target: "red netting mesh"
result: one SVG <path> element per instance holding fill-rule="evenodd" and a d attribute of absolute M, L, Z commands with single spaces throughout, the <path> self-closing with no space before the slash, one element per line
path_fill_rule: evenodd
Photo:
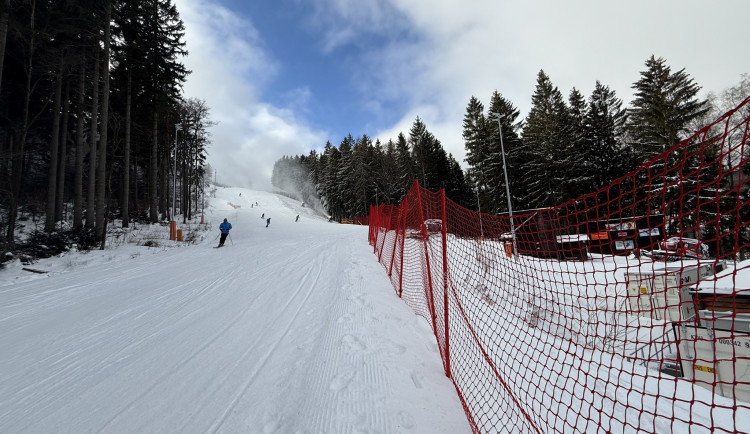
<path fill-rule="evenodd" d="M 429 192 L 415 184 L 398 206 L 383 205 L 370 208 L 370 240 L 398 295 L 434 328 L 447 375 L 452 378 L 474 432 L 750 432 L 750 192 L 748 132 L 750 97 L 736 109 L 608 187 L 560 206 L 516 214 L 512 217 L 482 214 L 462 208 L 444 197 L 444 192 Z"/>

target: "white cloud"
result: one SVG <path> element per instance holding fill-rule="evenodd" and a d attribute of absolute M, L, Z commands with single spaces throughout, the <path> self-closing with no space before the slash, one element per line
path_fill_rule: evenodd
<path fill-rule="evenodd" d="M 324 143 L 323 134 L 312 130 L 301 121 L 294 112 L 271 107 L 260 99 L 261 87 L 272 79 L 280 67 L 273 58 L 272 54 L 265 51 L 263 44 L 252 22 L 209 0 L 177 0 L 178 9 L 186 26 L 186 41 L 189 54 L 185 61 L 186 66 L 193 71 L 185 85 L 185 96 L 204 99 L 211 110 L 211 118 L 218 123 L 211 130 L 212 144 L 210 148 L 208 161 L 217 172 L 218 181 L 235 186 L 270 189 L 270 177 L 273 163 L 284 155 L 307 154 L 312 148 Z M 292 92 L 298 96 L 307 94 L 304 88 Z"/>
<path fill-rule="evenodd" d="M 461 137 L 462 121 L 470 96 L 477 96 L 486 106 L 495 89 L 517 106 L 525 117 L 536 83 L 537 74 L 542 68 L 565 96 L 574 87 L 588 98 L 597 80 L 612 88 L 627 105 L 632 97 L 631 84 L 638 80 L 646 59 L 653 54 L 665 58 L 674 71 L 684 68 L 704 90 L 718 92 L 738 82 L 742 73 L 750 72 L 750 57 L 744 55 L 746 17 L 750 15 L 750 1 L 726 0 L 709 4 L 696 0 L 637 0 L 615 3 L 592 0 L 531 0 L 526 2 L 490 0 L 312 0 L 303 4 L 313 10 L 306 23 L 324 54 L 333 55 L 347 47 L 348 62 L 358 80 L 358 94 L 350 97 L 372 112 L 372 119 L 397 118 L 395 124 L 376 131 L 352 131 L 353 135 L 367 134 L 385 141 L 407 133 L 417 115 L 462 165 L 465 152 Z M 187 82 L 186 95 L 206 99 L 218 124 L 213 131 L 214 146 L 209 160 L 219 171 L 219 179 L 236 185 L 261 184 L 270 174 L 271 166 L 281 155 L 306 154 L 332 138 L 303 123 L 309 109 L 310 90 L 302 86 L 288 91 L 290 101 L 299 101 L 303 104 L 275 108 L 259 100 L 260 90 L 282 68 L 266 50 L 251 21 L 235 16 L 213 0 L 176 0 L 186 25 L 189 56 L 186 66 L 194 71 Z M 288 2 L 298 8 L 302 2 Z"/>
<path fill-rule="evenodd" d="M 612 3 L 591 0 L 510 2 L 506 1 L 390 0 L 391 4 L 408 18 L 412 33 L 418 35 L 408 48 L 409 58 L 400 57 L 398 43 L 386 48 L 380 53 L 371 53 L 369 57 L 380 61 L 379 70 L 389 72 L 377 80 L 394 80 L 381 86 L 385 89 L 408 94 L 409 107 L 403 110 L 408 113 L 395 128 L 389 128 L 377 136 L 397 132 L 419 115 L 448 151 L 461 161 L 464 153 L 461 131 L 465 108 L 471 96 L 477 96 L 487 107 L 492 92 L 497 90 L 518 107 L 524 117 L 529 109 L 538 71 L 543 69 L 565 96 L 574 86 L 587 98 L 598 80 L 613 89 L 627 105 L 632 99 L 632 84 L 639 79 L 645 60 L 653 54 L 665 58 L 674 71 L 684 68 L 705 91 L 719 91 L 738 82 L 741 73 L 750 71 L 750 57 L 736 54 L 742 50 L 747 17 L 750 13 L 750 3 L 743 0 L 720 2 L 709 5 L 698 1 L 667 0 L 656 2 L 646 0 Z"/>

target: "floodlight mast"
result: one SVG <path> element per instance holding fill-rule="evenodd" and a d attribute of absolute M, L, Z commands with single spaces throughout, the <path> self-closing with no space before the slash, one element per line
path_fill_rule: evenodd
<path fill-rule="evenodd" d="M 496 118 L 498 123 L 501 146 L 501 150 L 503 162 L 504 175 L 506 191 L 510 220 L 511 232 L 512 239 L 513 255 L 517 255 L 517 245 L 515 232 L 513 212 L 511 200 L 507 169 L 506 158 L 504 148 L 501 120 L 505 118 L 505 115 L 496 114 Z"/>
<path fill-rule="evenodd" d="M 182 129 L 181 124 L 175 124 L 174 160 L 173 171 L 173 190 L 172 213 L 172 220 L 176 220 L 175 212 L 176 194 L 176 171 L 177 149 L 177 132 Z"/>

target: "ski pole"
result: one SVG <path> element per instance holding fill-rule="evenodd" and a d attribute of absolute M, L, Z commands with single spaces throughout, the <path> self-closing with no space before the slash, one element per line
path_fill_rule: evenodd
<path fill-rule="evenodd" d="M 231 244 L 233 245 L 233 241 L 230 234 L 228 234 L 228 235 L 230 239 Z"/>

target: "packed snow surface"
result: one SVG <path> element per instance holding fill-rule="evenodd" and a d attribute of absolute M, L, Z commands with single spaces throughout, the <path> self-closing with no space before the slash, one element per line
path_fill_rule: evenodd
<path fill-rule="evenodd" d="M 165 240 L 168 228 L 156 225 L 131 229 L 104 251 L 73 252 L 25 266 L 44 273 L 25 272 L 17 260 L 0 272 L 0 432 L 183 432 L 306 433 L 470 433 L 470 428 L 453 385 L 445 375 L 435 340 L 427 323 L 398 298 L 367 240 L 367 227 L 330 223 L 297 201 L 268 193 L 236 188 L 219 188 L 205 213 L 209 230 L 196 245 L 181 244 Z M 225 217 L 234 225 L 225 247 L 217 250 L 218 225 Z M 140 246 L 147 231 L 158 231 L 158 247 Z"/>

